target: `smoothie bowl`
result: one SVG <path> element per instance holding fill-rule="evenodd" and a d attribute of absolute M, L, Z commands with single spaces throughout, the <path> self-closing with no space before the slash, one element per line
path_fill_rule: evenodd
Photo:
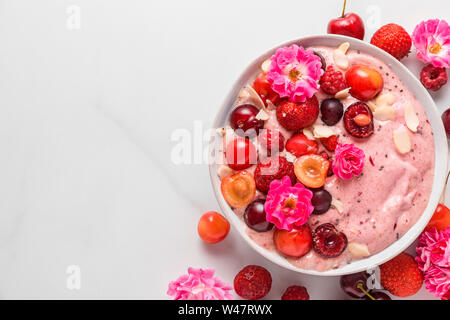
<path fill-rule="evenodd" d="M 263 256 L 284 267 L 303 273 L 334 276 L 370 269 L 390 259 L 408 247 L 422 231 L 433 214 L 443 188 L 447 167 L 447 140 L 440 117 L 432 99 L 416 78 L 400 63 L 388 54 L 364 42 L 343 36 L 329 35 L 304 38 L 287 43 L 269 51 L 254 61 L 240 77 L 227 97 L 214 123 L 216 130 L 211 139 L 210 170 L 213 187 L 222 210 L 247 242 Z"/>

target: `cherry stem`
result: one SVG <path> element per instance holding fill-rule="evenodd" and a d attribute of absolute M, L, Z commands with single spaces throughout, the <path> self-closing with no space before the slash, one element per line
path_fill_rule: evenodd
<path fill-rule="evenodd" d="M 370 299 L 375 300 L 377 300 L 365 290 L 362 283 L 358 283 L 357 286 L 357 288 L 364 292 Z"/>
<path fill-rule="evenodd" d="M 342 18 L 343 18 L 345 14 L 346 4 L 346 0 L 344 0 L 344 4 L 342 14 Z"/>
<path fill-rule="evenodd" d="M 447 187 L 450 174 L 450 170 L 447 175 L 444 187 L 442 201 L 441 203 L 445 204 L 445 199 L 446 191 Z"/>

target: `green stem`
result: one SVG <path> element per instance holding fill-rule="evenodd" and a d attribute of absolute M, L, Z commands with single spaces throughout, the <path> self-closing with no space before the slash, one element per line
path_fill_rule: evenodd
<path fill-rule="evenodd" d="M 342 14 L 342 18 L 343 18 L 345 14 L 346 4 L 346 0 L 344 0 L 344 4 Z"/>
<path fill-rule="evenodd" d="M 443 194 L 442 202 L 441 203 L 445 204 L 445 199 L 446 191 L 447 187 L 450 174 L 450 170 L 447 175 L 444 187 Z"/>
<path fill-rule="evenodd" d="M 366 294 L 370 299 L 375 300 L 377 300 L 365 290 L 362 283 L 358 283 L 357 288 L 358 288 Z"/>

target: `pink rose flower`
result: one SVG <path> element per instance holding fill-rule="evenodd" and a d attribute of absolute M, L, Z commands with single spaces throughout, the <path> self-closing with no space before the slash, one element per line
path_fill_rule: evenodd
<path fill-rule="evenodd" d="M 419 238 L 419 241 L 416 250 L 417 255 L 416 260 L 418 262 L 419 268 L 423 271 L 426 289 L 441 299 L 450 289 L 450 226 L 447 229 L 439 231 L 436 228 L 431 231 L 424 231 Z"/>
<path fill-rule="evenodd" d="M 188 274 L 180 276 L 177 280 L 169 283 L 169 287 L 167 294 L 175 300 L 230 300 L 234 299 L 233 295 L 228 292 L 233 289 L 231 285 L 225 284 L 219 279 L 213 276 L 215 271 L 212 269 L 205 269 L 207 270 L 190 268 L 188 270 Z"/>
<path fill-rule="evenodd" d="M 292 186 L 290 177 L 286 176 L 281 180 L 275 180 L 271 182 L 264 207 L 266 212 L 266 220 L 274 224 L 279 229 L 292 230 L 294 226 L 300 226 L 306 223 L 314 208 L 311 203 L 311 200 L 313 195 L 311 191 L 305 188 L 302 184 L 298 183 Z"/>
<path fill-rule="evenodd" d="M 415 27 L 412 36 L 413 43 L 417 50 L 417 58 L 426 63 L 430 63 L 434 66 L 448 68 L 450 67 L 450 27 L 445 20 L 433 19 L 431 20 L 423 21 Z"/>
<path fill-rule="evenodd" d="M 352 144 L 338 144 L 335 151 L 335 158 L 332 164 L 332 169 L 334 174 L 338 177 L 342 179 L 349 180 L 354 176 L 360 175 L 363 169 L 365 155 L 363 151 Z"/>
<path fill-rule="evenodd" d="M 271 85 L 271 88 L 283 98 L 288 98 L 293 102 L 305 102 L 307 98 L 311 98 L 318 90 L 320 86 L 318 82 L 323 73 L 321 59 L 310 49 L 305 49 L 294 44 L 289 47 L 279 48 L 271 58 L 271 63 L 266 77 Z"/>

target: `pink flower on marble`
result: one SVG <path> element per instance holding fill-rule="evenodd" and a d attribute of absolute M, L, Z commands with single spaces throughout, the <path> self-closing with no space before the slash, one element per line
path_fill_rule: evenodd
<path fill-rule="evenodd" d="M 432 20 L 423 21 L 415 27 L 412 37 L 413 43 L 417 50 L 417 58 L 426 63 L 430 63 L 434 66 L 448 68 L 450 67 L 450 27 L 445 20 L 431 19 Z"/>
<path fill-rule="evenodd" d="M 345 180 L 350 180 L 354 176 L 360 175 L 363 169 L 365 155 L 363 151 L 352 144 L 338 144 L 335 151 L 335 158 L 332 164 L 332 169 L 334 174 L 338 177 Z"/>
<path fill-rule="evenodd" d="M 294 226 L 300 226 L 306 223 L 314 208 L 311 203 L 311 200 L 313 195 L 311 191 L 306 188 L 300 183 L 298 183 L 293 186 L 289 177 L 285 176 L 282 180 L 275 180 L 271 182 L 264 207 L 266 212 L 266 220 L 274 224 L 279 229 L 292 230 Z"/>
<path fill-rule="evenodd" d="M 440 231 L 436 229 L 430 231 L 426 231 L 421 234 L 416 251 L 417 255 L 416 260 L 418 262 L 419 268 L 424 272 L 425 287 L 432 293 L 441 299 L 450 289 L 450 226 L 444 230 Z"/>
<path fill-rule="evenodd" d="M 305 102 L 307 98 L 311 98 L 318 90 L 320 86 L 318 82 L 323 73 L 321 59 L 310 49 L 305 49 L 294 44 L 288 47 L 279 48 L 271 58 L 271 63 L 266 77 L 270 84 L 272 89 L 283 98 L 288 98 L 293 102 Z"/>
<path fill-rule="evenodd" d="M 188 268 L 188 274 L 182 275 L 175 281 L 170 282 L 167 294 L 175 300 L 230 300 L 234 299 L 233 295 L 228 292 L 232 290 L 232 286 L 224 283 L 221 280 L 214 276 L 214 269 L 208 269 L 204 270 L 200 269 Z"/>

